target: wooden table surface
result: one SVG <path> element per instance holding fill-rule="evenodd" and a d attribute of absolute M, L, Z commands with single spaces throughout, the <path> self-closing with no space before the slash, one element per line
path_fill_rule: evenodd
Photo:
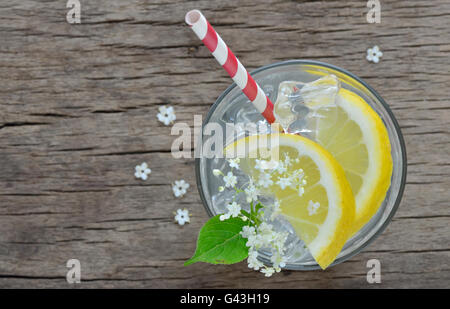
<path fill-rule="evenodd" d="M 236 288 L 394 288 L 450 287 L 449 132 L 450 116 L 450 1 L 381 1 L 381 24 L 369 24 L 366 20 L 366 1 L 243 1 L 109 0 L 81 1 L 81 24 L 71 25 L 66 20 L 66 1 L 0 0 L 0 287 L 60 287 Z M 194 252 L 197 234 L 207 217 L 196 190 L 193 159 L 172 159 L 170 148 L 175 137 L 156 118 L 158 106 L 170 104 L 175 107 L 177 121 L 192 124 L 194 114 L 205 115 L 213 102 L 231 81 L 184 22 L 184 14 L 193 7 L 201 10 L 249 70 L 278 61 L 298 58 L 319 60 L 345 68 L 364 79 L 380 93 L 391 107 L 402 129 L 408 153 L 407 185 L 400 208 L 384 233 L 364 251 L 346 262 L 325 271 L 285 271 L 268 279 L 248 269 L 245 262 L 230 266 L 216 266 L 199 263 L 186 268 L 181 265 Z M 81 263 L 81 283 L 73 286 L 66 282 L 66 261 L 77 258 Z M 366 261 L 372 258 L 381 260 L 381 284 L 368 284 Z M 172 195 L 171 182 L 185 178 L 191 185 L 188 194 L 180 200 Z M 173 211 L 186 207 L 192 214 L 191 223 L 183 227 L 173 224 Z M 146 182 L 134 178 L 134 165 L 147 161 L 153 172 Z M 379 45 L 384 54 L 379 64 L 369 63 L 365 58 L 367 48 Z"/>

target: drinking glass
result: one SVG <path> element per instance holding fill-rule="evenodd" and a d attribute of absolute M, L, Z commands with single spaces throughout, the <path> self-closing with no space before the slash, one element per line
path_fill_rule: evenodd
<path fill-rule="evenodd" d="M 284 81 L 297 81 L 305 83 L 313 81 L 325 75 L 333 74 L 340 80 L 341 86 L 355 93 L 365 100 L 380 117 L 386 126 L 391 144 L 391 152 L 393 163 L 393 169 L 390 187 L 382 204 L 377 212 L 372 218 L 362 229 L 349 239 L 336 259 L 330 266 L 338 264 L 349 259 L 361 251 L 380 235 L 392 219 L 399 205 L 405 186 L 407 162 L 404 141 L 399 126 L 390 108 L 378 93 L 364 81 L 348 71 L 326 63 L 308 60 L 289 60 L 264 66 L 251 73 L 253 77 L 273 102 L 275 103 L 279 84 Z M 219 97 L 210 109 L 203 123 L 203 127 L 210 122 L 214 122 L 225 128 L 226 123 L 233 123 L 252 122 L 256 124 L 267 124 L 263 117 L 259 114 L 234 82 Z M 217 193 L 217 189 L 220 184 L 218 178 L 213 175 L 212 171 L 221 160 L 201 157 L 196 159 L 195 163 L 197 186 L 203 203 L 208 214 L 212 216 L 225 212 L 225 204 Z M 310 254 L 294 255 L 288 258 L 285 268 L 295 270 L 311 270 L 320 268 Z M 259 252 L 259 259 L 270 266 L 270 257 L 264 252 Z M 203 136 L 201 140 L 203 141 L 207 138 Z"/>

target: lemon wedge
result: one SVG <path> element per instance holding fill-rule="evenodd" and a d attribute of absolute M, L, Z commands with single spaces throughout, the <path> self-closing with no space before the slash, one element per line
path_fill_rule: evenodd
<path fill-rule="evenodd" d="M 391 148 L 387 130 L 378 114 L 358 95 L 346 89 L 341 88 L 336 97 L 336 104 L 316 110 L 317 114 L 310 118 L 308 126 L 316 132 L 315 141 L 327 149 L 342 167 L 355 197 L 356 207 L 355 221 L 352 234 L 356 233 L 360 229 L 368 222 L 377 211 L 384 199 L 391 183 L 392 165 Z"/>
<path fill-rule="evenodd" d="M 274 195 L 280 203 L 281 212 L 294 228 L 297 234 L 305 243 L 318 264 L 324 269 L 334 261 L 344 245 L 350 234 L 354 225 L 355 204 L 350 185 L 347 180 L 343 169 L 327 150 L 310 139 L 297 135 L 277 134 L 251 136 L 239 139 L 225 148 L 225 154 L 227 158 L 235 157 L 238 153 L 243 154 L 238 149 L 246 149 L 245 158 L 241 158 L 241 169 L 247 173 L 260 187 L 265 187 L 268 194 Z M 262 140 L 270 138 L 270 147 L 265 146 L 257 140 Z M 265 154 L 264 160 L 261 154 Z"/>

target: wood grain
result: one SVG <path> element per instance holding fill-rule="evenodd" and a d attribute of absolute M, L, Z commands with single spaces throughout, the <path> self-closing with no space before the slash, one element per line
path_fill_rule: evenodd
<path fill-rule="evenodd" d="M 446 1 L 382 1 L 382 24 L 367 24 L 365 1 L 231 1 L 119 0 L 81 1 L 81 25 L 71 25 L 66 22 L 66 1 L 0 1 L 0 193 L 0 287 L 46 287 L 73 288 L 65 280 L 67 259 L 78 258 L 82 266 L 82 283 L 76 287 L 221 288 L 393 288 L 450 288 L 450 213 L 449 208 L 450 162 L 449 157 L 450 93 L 450 3 Z M 408 152 L 408 173 L 406 190 L 399 210 L 386 231 L 363 252 L 346 262 L 325 271 L 302 272 L 286 271 L 268 280 L 248 269 L 244 263 L 230 266 L 195 265 L 183 268 L 182 263 L 194 252 L 197 232 L 207 218 L 195 187 L 193 160 L 174 160 L 169 150 L 173 139 L 169 129 L 156 121 L 157 106 L 173 104 L 179 121 L 192 123 L 194 114 L 204 114 L 231 81 L 183 22 L 185 11 L 200 8 L 249 70 L 277 61 L 300 58 L 320 60 L 345 68 L 361 77 L 381 93 L 392 109 L 402 128 Z M 366 279 L 366 261 L 375 257 L 382 262 L 382 284 L 368 285 Z M 183 177 L 192 185 L 189 193 L 178 201 L 172 196 L 170 183 Z M 181 228 L 173 223 L 173 211 L 184 206 L 192 212 L 191 224 Z M 379 65 L 369 64 L 365 59 L 366 48 L 378 44 L 384 54 Z M 153 172 L 146 182 L 134 179 L 134 165 L 147 161 Z"/>

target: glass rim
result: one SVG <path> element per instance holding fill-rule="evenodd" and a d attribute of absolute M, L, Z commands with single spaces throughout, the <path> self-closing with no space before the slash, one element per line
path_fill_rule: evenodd
<path fill-rule="evenodd" d="M 329 265 L 328 268 L 341 263 L 351 258 L 359 253 L 374 241 L 386 228 L 391 221 L 399 206 L 403 195 L 406 184 L 407 164 L 406 148 L 403 136 L 399 125 L 392 111 L 389 106 L 374 88 L 353 73 L 334 65 L 314 60 L 295 59 L 278 62 L 260 67 L 250 72 L 250 76 L 264 71 L 270 69 L 283 66 L 296 65 L 313 65 L 320 66 L 337 71 L 352 78 L 358 82 L 363 86 L 382 104 L 394 126 L 399 142 L 402 155 L 402 169 L 401 180 L 398 193 L 396 197 L 395 202 L 389 214 L 386 219 L 376 232 L 363 244 L 350 253 L 338 258 Z M 195 162 L 196 184 L 204 207 L 210 218 L 215 215 L 209 208 L 201 186 L 200 165 L 201 158 L 195 158 Z M 216 109 L 223 100 L 237 85 L 234 81 L 216 100 L 210 108 L 206 117 L 202 124 L 202 129 L 209 121 L 212 115 Z M 321 269 L 319 265 L 288 265 L 282 269 L 293 270 L 310 270 Z M 271 264 L 269 259 L 263 257 L 259 257 L 267 266 Z"/>

